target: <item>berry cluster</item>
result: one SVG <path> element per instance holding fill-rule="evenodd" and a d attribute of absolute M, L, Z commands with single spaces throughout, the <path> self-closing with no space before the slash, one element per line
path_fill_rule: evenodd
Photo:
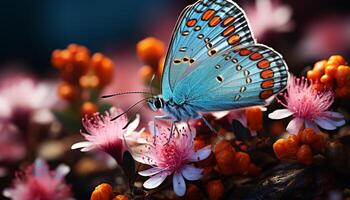
<path fill-rule="evenodd" d="M 119 195 L 115 196 L 113 192 L 112 186 L 106 183 L 102 183 L 96 187 L 95 188 L 91 195 L 91 196 L 90 200 L 126 200 L 130 199 L 126 196 L 124 195 Z"/>
<path fill-rule="evenodd" d="M 275 142 L 273 146 L 273 149 L 277 157 L 281 160 L 296 160 L 301 163 L 308 165 L 312 163 L 312 157 L 316 154 L 323 150 L 326 144 L 326 141 L 323 135 L 315 133 L 313 129 L 307 128 L 295 135 L 291 135 L 286 139 L 280 139 Z"/>
<path fill-rule="evenodd" d="M 313 81 L 317 90 L 322 91 L 326 89 L 332 89 L 335 93 L 337 97 L 344 98 L 350 98 L 350 68 L 345 60 L 342 56 L 338 55 L 333 55 L 327 60 L 323 60 L 316 63 L 311 71 L 310 69 L 307 73 L 307 78 Z"/>
<path fill-rule="evenodd" d="M 100 90 L 112 81 L 114 74 L 114 65 L 111 59 L 100 53 L 95 53 L 91 56 L 89 49 L 84 46 L 74 44 L 70 44 L 67 48 L 62 50 L 58 49 L 52 52 L 51 62 L 53 66 L 60 71 L 61 82 L 59 83 L 58 93 L 61 98 L 71 103 L 81 104 L 81 114 L 91 114 L 98 111 L 97 106 L 91 100 L 92 92 L 98 93 Z M 90 94 L 86 97 L 82 94 L 86 94 L 86 90 Z"/>

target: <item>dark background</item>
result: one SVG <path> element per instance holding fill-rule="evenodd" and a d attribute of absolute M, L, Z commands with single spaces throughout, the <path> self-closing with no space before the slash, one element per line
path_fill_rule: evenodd
<path fill-rule="evenodd" d="M 163 35 L 164 31 L 155 30 L 163 23 L 162 29 L 166 29 L 166 33 L 170 32 L 175 23 L 177 16 L 186 5 L 195 2 L 191 0 L 135 0 L 131 1 L 109 0 L 96 1 L 92 0 L 24 0 L 20 1 L 1 1 L 0 6 L 0 66 L 4 67 L 9 63 L 18 63 L 39 74 L 46 74 L 52 69 L 49 65 L 51 50 L 58 48 L 64 48 L 68 44 L 73 42 L 85 45 L 93 51 L 123 50 L 134 54 L 134 48 L 137 41 L 151 34 L 160 37 L 167 42 L 171 35 Z M 349 17 L 349 0 L 325 0 L 317 1 L 295 0 L 289 0 L 282 3 L 291 5 L 293 10 L 293 19 L 296 25 L 293 31 L 277 35 L 272 33 L 267 38 L 264 43 L 272 46 L 283 53 L 290 64 L 300 66 L 309 64 L 307 59 L 298 59 L 292 50 L 308 26 L 322 19 L 334 16 L 343 17 Z M 348 57 L 349 48 L 333 53 L 346 53 L 345 57 Z M 161 21 L 168 18 L 167 24 Z M 247 3 L 255 1 L 243 1 Z"/>

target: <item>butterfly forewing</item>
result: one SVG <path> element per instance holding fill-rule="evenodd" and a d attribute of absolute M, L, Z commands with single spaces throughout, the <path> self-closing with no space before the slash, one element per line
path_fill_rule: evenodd
<path fill-rule="evenodd" d="M 206 67 L 202 65 L 204 61 L 221 53 L 234 48 L 238 49 L 242 47 L 254 44 L 255 41 L 250 31 L 244 12 L 233 2 L 224 0 L 201 0 L 192 5 L 187 7 L 180 16 L 174 31 L 171 43 L 165 64 L 162 83 L 162 88 L 163 98 L 168 99 L 172 96 L 172 93 L 178 82 L 191 72 L 197 68 Z"/>

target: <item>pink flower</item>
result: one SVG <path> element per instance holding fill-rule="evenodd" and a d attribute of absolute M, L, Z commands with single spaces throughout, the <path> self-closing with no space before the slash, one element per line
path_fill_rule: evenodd
<path fill-rule="evenodd" d="M 248 124 L 247 120 L 246 111 L 247 108 L 241 108 L 243 109 L 238 109 L 230 111 L 225 111 L 213 112 L 212 114 L 216 119 L 220 119 L 224 117 L 226 117 L 231 124 L 232 120 L 236 120 L 240 122 L 244 127 L 248 128 L 252 136 L 256 136 L 257 134 L 257 130 L 255 130 L 249 127 Z M 263 112 L 267 110 L 266 107 L 262 106 L 258 106 L 261 110 Z"/>
<path fill-rule="evenodd" d="M 26 150 L 24 142 L 22 136 L 16 127 L 10 123 L 0 123 L 0 161 L 16 161 L 23 158 L 25 156 Z"/>
<path fill-rule="evenodd" d="M 284 32 L 291 30 L 293 28 L 293 24 L 291 21 L 292 14 L 292 10 L 290 6 L 285 5 L 281 5 L 278 1 L 274 2 L 271 0 L 256 0 L 255 6 L 251 5 L 244 6 L 245 9 L 255 36 L 259 39 L 263 38 L 265 34 L 269 31 Z"/>
<path fill-rule="evenodd" d="M 81 151 L 84 152 L 94 149 L 100 149 L 111 155 L 120 165 L 122 162 L 123 154 L 128 148 L 128 142 L 131 145 L 139 139 L 135 138 L 140 134 L 134 131 L 137 127 L 139 123 L 140 119 L 138 114 L 134 121 L 129 124 L 127 128 L 123 129 L 126 124 L 128 123 L 128 119 L 123 115 L 113 121 L 111 121 L 114 117 L 123 112 L 119 109 L 112 108 L 110 112 L 106 112 L 104 116 L 98 114 L 100 113 L 95 113 L 95 116 L 89 119 L 87 117 L 83 118 L 82 122 L 85 129 L 88 133 L 81 132 L 81 133 L 87 141 L 80 142 L 73 144 L 71 148 L 74 149 L 82 148 Z M 140 132 L 144 131 L 142 129 Z"/>
<path fill-rule="evenodd" d="M 202 175 L 202 169 L 197 168 L 189 163 L 202 160 L 209 156 L 211 152 L 210 146 L 207 146 L 197 151 L 194 150 L 194 139 L 195 135 L 193 127 L 192 129 L 192 133 L 188 130 L 186 125 L 177 126 L 178 128 L 179 134 L 175 131 L 169 142 L 170 126 L 164 125 L 160 125 L 156 127 L 156 132 L 154 140 L 150 140 L 151 137 L 148 138 L 148 144 L 144 144 L 139 150 L 138 154 L 132 153 L 135 160 L 141 163 L 153 166 L 150 169 L 138 172 L 141 176 L 151 176 L 148 180 L 144 182 L 143 186 L 148 189 L 152 189 L 157 187 L 169 176 L 173 174 L 173 191 L 179 196 L 183 196 L 186 191 L 186 186 L 184 178 L 191 181 L 200 179 Z M 153 130 L 153 126 L 151 122 L 150 127 L 151 133 Z"/>
<path fill-rule="evenodd" d="M 317 125 L 324 129 L 329 130 L 333 130 L 340 126 L 345 124 L 344 116 L 341 114 L 336 112 L 328 111 L 333 102 L 334 98 L 332 91 L 328 91 L 321 93 L 313 89 L 312 87 L 304 77 L 300 79 L 299 78 L 291 77 L 287 87 L 287 92 L 283 95 L 285 103 L 280 101 L 281 104 L 287 108 L 285 109 L 280 109 L 273 112 L 269 114 L 269 118 L 274 119 L 280 119 L 288 117 L 293 115 L 294 119 L 288 124 L 287 129 L 289 133 L 295 134 L 299 132 L 303 125 L 307 128 L 313 128 L 317 132 L 319 132 Z"/>
<path fill-rule="evenodd" d="M 70 170 L 68 166 L 62 164 L 57 167 L 55 171 L 50 171 L 48 165 L 44 160 L 40 159 L 36 159 L 34 166 L 27 167 L 25 171 L 20 172 L 14 180 L 11 188 L 8 188 L 3 191 L 3 195 L 11 199 L 16 200 L 66 200 L 71 199 L 71 191 L 69 186 L 65 183 L 64 178 L 69 172 Z"/>

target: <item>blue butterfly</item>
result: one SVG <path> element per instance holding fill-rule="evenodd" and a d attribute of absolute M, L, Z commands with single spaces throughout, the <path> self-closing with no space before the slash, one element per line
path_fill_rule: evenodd
<path fill-rule="evenodd" d="M 244 11 L 235 3 L 228 0 L 200 0 L 185 8 L 180 16 L 174 31 L 166 58 L 162 79 L 162 94 L 149 99 L 148 103 L 153 110 L 163 109 L 165 116 L 156 116 L 155 120 L 172 120 L 174 128 L 177 122 L 187 122 L 191 119 L 202 119 L 211 130 L 215 131 L 201 113 L 228 110 L 257 105 L 266 105 L 269 99 L 286 87 L 288 78 L 288 68 L 281 55 L 274 50 L 264 45 L 257 43 L 252 33 Z"/>

